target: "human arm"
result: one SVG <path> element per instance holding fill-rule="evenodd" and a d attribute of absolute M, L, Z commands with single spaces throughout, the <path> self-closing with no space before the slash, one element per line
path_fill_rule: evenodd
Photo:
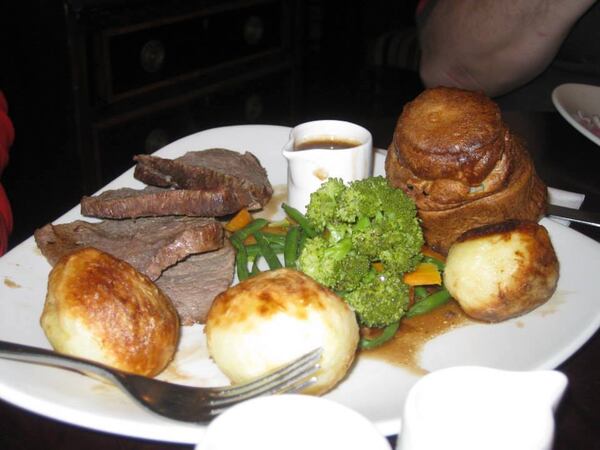
<path fill-rule="evenodd" d="M 421 55 L 420 74 L 425 86 L 430 87 L 441 85 L 484 91 L 487 95 L 494 96 L 505 93 L 531 80 L 545 69 L 553 59 L 574 23 L 594 4 L 596 0 L 512 0 L 508 1 L 488 0 L 438 0 L 431 10 L 420 30 Z"/>

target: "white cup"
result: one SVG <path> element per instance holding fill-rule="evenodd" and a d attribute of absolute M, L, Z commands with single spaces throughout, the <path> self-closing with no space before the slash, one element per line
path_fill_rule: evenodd
<path fill-rule="evenodd" d="M 390 444 L 368 419 L 352 409 L 328 399 L 307 395 L 286 394 L 280 395 L 261 397 L 243 402 L 231 408 L 212 421 L 209 425 L 203 441 L 196 445 L 196 450 L 329 450 L 333 449 L 354 450 L 391 450 Z"/>
<path fill-rule="evenodd" d="M 319 188 L 323 182 L 330 178 L 340 178 L 346 183 L 352 181 L 366 178 L 372 175 L 373 157 L 373 147 L 371 133 L 363 127 L 346 121 L 330 120 L 320 120 L 300 124 L 291 130 L 289 140 L 283 149 L 283 155 L 288 161 L 288 204 L 304 213 L 310 200 L 310 194 Z M 344 142 L 349 144 L 343 148 L 331 149 L 329 143 Z M 318 143 L 307 149 L 298 149 L 307 143 Z"/>

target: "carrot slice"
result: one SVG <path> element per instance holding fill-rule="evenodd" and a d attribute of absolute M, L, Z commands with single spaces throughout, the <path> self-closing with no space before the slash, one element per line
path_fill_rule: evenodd
<path fill-rule="evenodd" d="M 253 218 L 247 208 L 242 208 L 230 221 L 226 223 L 224 227 L 227 231 L 234 232 L 239 230 L 243 228 L 251 222 Z"/>
<path fill-rule="evenodd" d="M 413 272 L 405 273 L 403 277 L 403 281 L 410 286 L 433 285 L 441 285 L 442 281 L 441 275 L 437 267 L 431 263 L 420 263 Z"/>

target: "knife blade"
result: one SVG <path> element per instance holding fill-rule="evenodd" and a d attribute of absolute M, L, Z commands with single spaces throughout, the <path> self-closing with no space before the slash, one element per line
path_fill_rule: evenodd
<path fill-rule="evenodd" d="M 596 212 L 584 211 L 561 206 L 548 204 L 547 211 L 547 216 L 563 219 L 596 227 L 600 227 L 600 213 Z"/>

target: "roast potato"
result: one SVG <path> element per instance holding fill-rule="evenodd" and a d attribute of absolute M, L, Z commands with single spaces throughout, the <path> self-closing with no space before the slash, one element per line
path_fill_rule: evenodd
<path fill-rule="evenodd" d="M 93 248 L 84 248 L 61 257 L 49 275 L 47 295 L 40 323 L 52 347 L 59 352 L 96 361 L 125 371 L 152 377 L 162 371 L 173 358 L 179 339 L 179 318 L 171 302 L 150 279 L 140 273 L 129 264 L 110 255 Z"/>
<path fill-rule="evenodd" d="M 547 301 L 555 291 L 559 275 L 559 264 L 552 244 L 546 229 L 536 222 L 511 220 L 497 224 L 480 227 L 464 233 L 450 248 L 447 258 L 444 274 L 444 283 L 449 292 L 458 302 L 466 313 L 473 318 L 490 322 L 498 322 L 527 313 Z"/>
<path fill-rule="evenodd" d="M 318 347 L 322 347 L 321 368 L 316 374 L 318 381 L 303 392 L 318 395 L 331 389 L 344 377 L 354 359 L 359 338 L 359 327 L 354 313 L 340 297 L 302 273 L 291 269 L 280 269 L 261 273 L 243 281 L 217 296 L 209 312 L 205 328 L 209 354 L 224 374 L 234 383 L 244 383 L 273 370 Z"/>

